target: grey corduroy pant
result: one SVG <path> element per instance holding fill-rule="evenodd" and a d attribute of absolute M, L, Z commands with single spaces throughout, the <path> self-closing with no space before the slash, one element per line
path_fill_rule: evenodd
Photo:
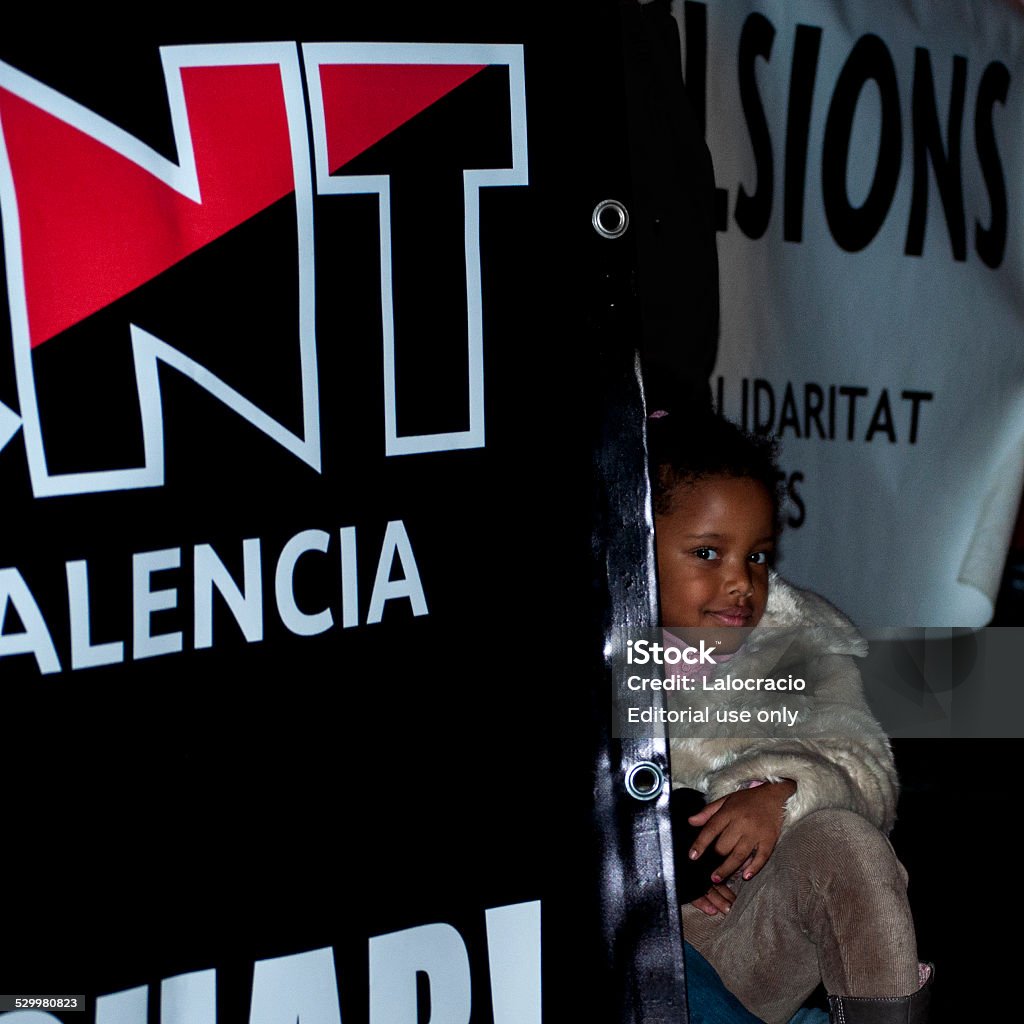
<path fill-rule="evenodd" d="M 753 880 L 735 882 L 737 897 L 730 912 L 709 917 L 689 904 L 681 908 L 684 936 L 713 966 L 728 989 L 754 1014 L 769 1024 L 785 1024 L 820 981 L 830 994 L 873 997 L 911 995 L 919 986 L 916 938 L 906 893 L 907 875 L 887 839 L 869 822 L 851 811 L 828 809 L 808 814 L 785 832 L 766 865 Z"/>

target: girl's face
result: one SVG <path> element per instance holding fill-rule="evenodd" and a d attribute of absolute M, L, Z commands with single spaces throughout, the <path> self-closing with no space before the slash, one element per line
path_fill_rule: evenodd
<path fill-rule="evenodd" d="M 768 593 L 768 571 L 775 544 L 772 497 L 761 483 L 751 479 L 714 476 L 677 487 L 673 494 L 670 514 L 655 517 L 662 626 L 698 630 L 693 640 L 718 641 L 720 651 L 729 652 L 737 649 L 747 632 L 731 633 L 738 627 L 755 627 L 764 614 Z"/>

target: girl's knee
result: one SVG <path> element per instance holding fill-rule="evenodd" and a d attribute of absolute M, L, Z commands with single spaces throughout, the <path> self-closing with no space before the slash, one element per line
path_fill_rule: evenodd
<path fill-rule="evenodd" d="M 890 878 L 906 886 L 906 873 L 887 839 L 871 822 L 852 811 L 840 809 L 824 809 L 809 814 L 797 822 L 785 832 L 776 851 L 793 867 L 800 866 L 805 870 L 812 869 L 815 875 L 848 881 L 852 885 L 863 884 L 864 879 Z"/>

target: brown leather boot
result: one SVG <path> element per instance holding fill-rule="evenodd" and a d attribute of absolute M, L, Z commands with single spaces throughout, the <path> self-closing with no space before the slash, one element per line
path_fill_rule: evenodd
<path fill-rule="evenodd" d="M 935 972 L 933 965 L 927 963 L 928 973 L 927 979 L 918 991 L 909 996 L 884 998 L 837 996 L 829 995 L 829 1024 L 927 1024 L 931 990 Z"/>

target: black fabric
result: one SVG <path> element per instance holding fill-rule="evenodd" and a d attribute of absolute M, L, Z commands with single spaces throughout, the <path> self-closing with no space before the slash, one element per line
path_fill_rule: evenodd
<path fill-rule="evenodd" d="M 716 359 L 719 322 L 718 268 L 714 216 L 715 185 L 711 157 L 683 80 L 678 28 L 666 0 L 639 5 L 634 0 L 623 4 L 629 146 L 633 177 L 631 222 L 637 253 L 637 290 L 642 320 L 642 360 L 648 411 L 710 405 L 709 378 Z"/>
<path fill-rule="evenodd" d="M 724 857 L 715 852 L 714 847 L 708 847 L 699 859 L 693 861 L 689 857 L 689 850 L 702 828 L 691 824 L 686 820 L 701 811 L 705 805 L 704 795 L 695 789 L 677 788 L 672 791 L 670 801 L 677 893 L 680 904 L 689 903 L 706 893 L 712 884 L 711 875 L 724 862 Z"/>

